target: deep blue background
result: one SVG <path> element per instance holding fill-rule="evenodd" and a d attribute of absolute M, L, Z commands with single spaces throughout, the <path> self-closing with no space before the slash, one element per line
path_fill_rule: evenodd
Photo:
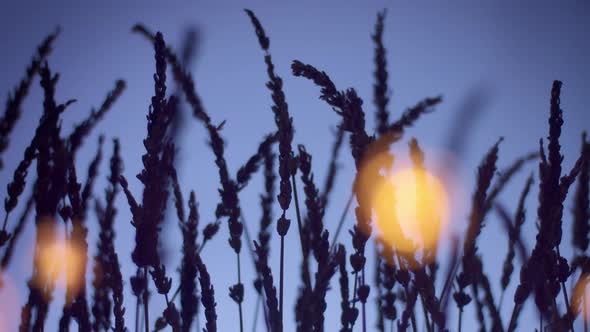
<path fill-rule="evenodd" d="M 455 175 L 461 184 L 453 199 L 464 203 L 471 191 L 476 167 L 487 148 L 503 135 L 499 163 L 502 168 L 518 156 L 537 149 L 539 137 L 546 136 L 550 87 L 554 79 L 563 80 L 562 104 L 565 122 L 562 138 L 565 170 L 570 168 L 578 154 L 581 131 L 589 129 L 588 115 L 590 3 L 586 1 L 553 2 L 545 1 L 444 2 L 362 1 L 299 1 L 286 3 L 222 1 L 131 2 L 103 1 L 98 4 L 74 1 L 4 1 L 0 6 L 0 89 L 5 95 L 20 80 L 37 44 L 58 24 L 64 28 L 49 59 L 51 68 L 62 75 L 56 92 L 60 102 L 74 97 L 78 102 L 63 115 L 63 129 L 67 134 L 75 123 L 86 117 L 91 107 L 99 105 L 118 77 L 126 80 L 129 88 L 88 140 L 78 157 L 79 174 L 85 175 L 100 132 L 106 135 L 105 160 L 111 156 L 110 137 L 120 137 L 127 178 L 136 197 L 141 197 L 141 186 L 134 176 L 140 171 L 147 110 L 153 90 L 154 59 L 151 45 L 129 30 L 136 21 L 163 32 L 167 43 L 178 50 L 187 27 L 198 26 L 202 39 L 199 53 L 191 69 L 203 102 L 215 122 L 228 121 L 222 133 L 227 140 L 226 158 L 232 172 L 254 152 L 263 135 L 275 129 L 263 60 L 252 26 L 241 8 L 247 6 L 256 12 L 271 39 L 271 50 L 278 74 L 284 78 L 284 88 L 296 130 L 295 143 L 305 143 L 312 156 L 318 184 L 322 185 L 337 117 L 318 97 L 320 90 L 307 81 L 290 75 L 291 60 L 299 59 L 327 71 L 339 88 L 355 87 L 365 102 L 368 128 L 373 128 L 372 99 L 373 44 L 370 39 L 378 9 L 388 8 L 385 37 L 392 95 L 390 107 L 393 119 L 425 96 L 444 95 L 444 103 L 409 131 L 406 140 L 415 135 L 427 151 L 427 158 L 452 153 L 444 148 L 452 130 L 464 131 L 464 152 L 456 155 Z M 179 154 L 181 184 L 185 194 L 194 189 L 198 198 L 202 224 L 213 220 L 217 197 L 218 177 L 202 126 L 188 116 Z M 235 258 L 227 243 L 227 225 L 223 223 L 220 234 L 202 253 L 215 285 L 219 331 L 237 330 L 237 309 L 226 290 L 235 280 Z M 18 246 L 18 254 L 5 274 L 17 288 L 0 296 L 0 330 L 15 331 L 26 292 L 25 280 L 30 276 L 33 229 L 30 223 Z M 42 93 L 37 80 L 23 106 L 24 115 L 16 128 L 4 160 L 6 165 L 0 178 L 0 187 L 4 189 L 30 138 L 41 114 Z M 127 204 L 120 195 L 116 244 L 126 282 L 127 327 L 133 328 L 135 300 L 131 295 L 127 278 L 136 270 L 129 257 L 135 241 Z M 494 289 L 499 289 L 499 278 L 508 240 L 495 214 L 489 216 L 479 244 Z M 293 330 L 293 307 L 299 282 L 298 243 L 295 227 L 287 236 L 286 294 L 286 330 Z M 348 147 L 341 154 L 341 173 L 324 223 L 333 231 L 355 175 Z M 258 228 L 260 180 L 259 176 L 241 196 L 243 211 L 251 232 Z M 160 241 L 169 254 L 168 269 L 173 272 L 178 265 L 181 240 L 173 215 Z M 245 299 L 245 325 L 250 331 L 256 300 L 250 281 L 254 276 L 250 258 L 244 254 L 243 275 L 248 287 Z M 526 175 L 537 167 L 531 163 L 511 184 L 499 199 L 513 210 Z M 329 296 L 325 330 L 332 331 L 339 327 L 339 294 L 333 290 Z M 471 111 L 476 114 L 473 128 L 456 128 L 457 116 L 470 100 L 477 101 Z M 530 248 L 534 241 L 536 204 L 530 204 L 523 234 Z M 58 290 L 50 313 L 49 326 L 56 326 L 63 301 L 63 290 Z M 566 203 L 563 253 L 570 258 L 570 202 Z M 521 328 L 529 330 L 538 323 L 530 301 L 521 320 Z M 458 206 L 453 211 L 454 230 L 465 229 L 466 210 Z M 517 270 L 501 311 L 507 321 L 512 308 L 511 296 L 517 276 Z M 95 251 L 97 228 L 93 217 L 89 221 L 90 255 Z M 104 160 L 95 193 L 101 199 L 108 167 Z M 274 237 L 270 264 L 278 277 L 278 240 Z M 164 308 L 162 297 L 153 296 L 151 318 Z M 475 322 L 471 309 L 465 314 L 464 327 L 469 331 Z M 405 142 L 392 148 L 401 158 L 407 151 Z M 457 313 L 452 301 L 450 324 L 454 328 Z M 536 203 L 536 191 L 532 192 L 528 203 Z M 355 220 L 350 215 L 345 226 L 350 227 Z M 340 237 L 350 247 L 348 235 Z M 372 307 L 368 322 L 374 323 Z M 295 218 L 294 208 L 288 215 Z"/>

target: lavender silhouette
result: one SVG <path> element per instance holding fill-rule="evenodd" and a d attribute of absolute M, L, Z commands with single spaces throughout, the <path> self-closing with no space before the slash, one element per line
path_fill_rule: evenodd
<path fill-rule="evenodd" d="M 14 127 L 22 118 L 22 104 L 38 75 L 43 93 L 43 113 L 17 167 L 7 177 L 3 224 L 0 232 L 1 270 L 10 265 L 24 228 L 34 214 L 35 236 L 32 274 L 27 283 L 28 295 L 21 311 L 19 331 L 69 330 L 73 324 L 81 331 L 128 331 L 132 330 L 217 331 L 217 297 L 228 296 L 238 305 L 235 316 L 222 318 L 238 321 L 235 330 L 245 331 L 244 297 L 256 297 L 264 310 L 251 319 L 263 319 L 266 331 L 281 332 L 294 325 L 296 331 L 462 331 L 465 308 L 473 307 L 480 331 L 516 331 L 521 310 L 529 298 L 539 314 L 539 330 L 572 331 L 576 319 L 588 320 L 585 295 L 573 291 L 585 287 L 590 269 L 588 250 L 590 227 L 590 143 L 582 132 L 580 152 L 573 167 L 567 170 L 561 150 L 564 116 L 560 104 L 562 81 L 553 81 L 549 97 L 548 136 L 539 140 L 539 147 L 525 147 L 531 151 L 502 169 L 497 165 L 505 139 L 494 136 L 477 169 L 465 234 L 456 237 L 448 260 L 434 247 L 417 244 L 408 236 L 391 243 L 375 225 L 375 219 L 388 223 L 395 232 L 403 234 L 400 217 L 379 213 L 367 194 L 387 178 L 386 174 L 398 161 L 390 146 L 409 143 L 412 170 L 426 171 L 425 160 L 430 157 L 415 138 L 408 138 L 404 133 L 444 102 L 441 96 L 427 97 L 402 112 L 393 113 L 384 40 L 386 10 L 378 13 L 371 38 L 374 44 L 373 116 L 366 112 L 367 106 L 355 88 L 340 90 L 327 73 L 310 64 L 294 59 L 289 74 L 307 79 L 320 89 L 319 98 L 328 104 L 338 119 L 328 165 L 318 165 L 305 145 L 300 146 L 283 82 L 270 51 L 270 40 L 261 21 L 252 10 L 244 10 L 262 50 L 273 117 L 276 126 L 271 133 L 250 132 L 260 137 L 259 147 L 231 174 L 225 153 L 224 121 L 215 122 L 204 106 L 192 76 L 182 60 L 165 41 L 164 35 L 138 23 L 131 29 L 152 44 L 155 63 L 153 95 L 150 101 L 139 182 L 142 191 L 134 193 L 124 170 L 121 156 L 126 147 L 115 137 L 101 136 L 84 182 L 79 182 L 80 166 L 75 157 L 124 92 L 127 84 L 119 79 L 101 104 L 68 134 L 62 132 L 61 123 L 74 99 L 61 103 L 55 100 L 59 77 L 47 63 L 59 28 L 42 41 L 25 71 L 24 77 L 9 94 L 0 120 L 0 159 L 11 142 Z M 179 122 L 179 98 L 185 98 L 194 118 L 204 129 L 219 177 L 218 202 L 215 208 L 199 206 L 198 197 L 209 194 L 194 188 L 185 201 L 183 183 L 175 164 Z M 81 268 L 65 275 L 68 285 L 58 327 L 47 320 L 59 270 L 44 271 L 45 251 L 59 241 L 82 258 L 76 262 Z M 229 248 L 235 255 L 235 283 L 224 294 L 207 268 L 206 245 L 224 231 L 226 222 Z M 485 256 L 477 245 L 493 210 L 499 217 L 506 231 L 506 252 L 499 281 L 485 269 Z M 334 185 L 346 147 L 355 163 L 357 176 L 341 220 L 326 219 L 326 210 L 332 206 Z M 172 225 L 163 222 L 172 199 L 182 242 L 176 249 L 183 255 L 176 275 L 166 268 L 158 248 L 163 228 Z M 116 212 L 129 208 L 135 235 L 132 256 L 136 274 L 123 276 L 119 260 L 123 253 L 115 246 L 116 223 L 124 223 Z M 258 193 L 261 215 L 256 231 L 245 223 L 240 197 L 258 172 L 264 180 L 263 191 Z M 539 190 L 536 212 L 538 223 L 534 247 L 529 249 L 523 241 L 523 227 L 532 214 L 524 208 L 535 185 Z M 515 212 L 497 200 L 517 173 L 526 169 L 531 175 L 520 185 L 522 189 Z M 571 191 L 573 199 L 572 259 L 563 256 L 564 202 Z M 285 287 L 297 287 L 293 324 L 285 322 Z M 100 165 L 112 141 L 107 188 L 96 188 Z M 301 256 L 299 276 L 285 275 L 285 260 Z M 354 207 L 355 226 L 339 236 L 350 207 Z M 159 303 L 151 300 L 156 292 L 166 301 L 156 318 L 148 314 Z M 329 306 L 340 309 L 339 322 L 327 322 L 325 312 Z M 199 210 L 214 209 L 215 221 L 203 224 Z M 97 243 L 90 243 L 89 222 L 97 219 Z M 244 256 L 253 259 L 254 275 L 243 273 Z M 136 308 L 124 308 L 124 296 L 135 296 Z M 280 269 L 270 268 L 270 255 L 280 256 Z M 299 247 L 286 247 L 286 237 L 298 237 Z M 323 166 L 327 171 L 321 187 L 315 174 Z M 376 129 L 367 128 L 366 117 L 375 117 Z M 329 292 L 339 292 L 339 304 L 329 300 Z M 511 317 L 502 317 L 502 306 L 511 306 Z M 172 83 L 178 85 L 177 96 L 167 94 Z M 367 260 L 375 258 L 375 272 L 368 271 Z M 271 248 L 272 237 L 279 236 L 280 248 Z M 116 205 L 119 195 L 126 197 L 126 206 Z M 337 225 L 335 234 L 329 234 L 327 223 Z M 380 163 L 367 167 L 367 163 L 380 155 Z M 390 206 L 399 199 L 391 188 Z M 363 172 L 369 174 L 369 182 L 358 180 Z M 32 187 L 31 194 L 24 195 L 27 181 Z M 95 255 L 89 258 L 88 247 L 96 247 Z M 369 322 L 370 311 L 375 312 L 376 323 Z M 20 215 L 13 214 L 18 205 L 24 206 Z M 456 310 L 456 321 L 449 320 L 451 311 Z M 509 284 L 518 286 L 511 295 Z M 0 160 L 0 171 L 8 172 Z M 402 250 L 413 245 L 412 253 Z M 294 218 L 298 227 L 289 227 Z"/>

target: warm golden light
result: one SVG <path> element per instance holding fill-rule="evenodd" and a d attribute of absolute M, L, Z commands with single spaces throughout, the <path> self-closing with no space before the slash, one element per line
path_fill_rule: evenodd
<path fill-rule="evenodd" d="M 68 289 L 75 295 L 81 289 L 83 277 L 85 273 L 83 264 L 84 264 L 83 250 L 71 241 L 56 238 L 54 233 L 55 229 L 48 224 L 47 227 L 40 227 L 40 235 L 37 249 L 38 255 L 38 274 L 37 287 L 42 288 L 55 282 L 56 286 L 61 288 Z"/>
<path fill-rule="evenodd" d="M 62 276 L 66 278 L 58 278 L 56 281 L 58 286 L 72 289 L 74 294 L 81 288 L 80 281 L 80 277 L 84 272 L 82 269 L 83 257 L 79 249 L 64 241 L 57 241 L 42 249 L 40 256 L 40 273 L 43 279 L 47 282 L 49 281 L 53 273 L 58 277 Z"/>
<path fill-rule="evenodd" d="M 357 202 L 361 208 L 356 213 L 366 220 L 372 220 L 375 235 L 385 244 L 392 247 L 399 255 L 407 257 L 414 256 L 416 260 L 410 259 L 405 266 L 400 267 L 417 268 L 416 264 L 428 264 L 435 258 L 439 240 L 449 226 L 450 206 L 446 183 L 423 165 L 416 167 L 411 161 L 395 159 L 386 149 L 375 149 L 374 153 L 368 153 L 360 168 L 355 181 L 355 191 L 357 195 Z M 434 155 L 429 151 L 428 155 Z"/>
<path fill-rule="evenodd" d="M 376 188 L 376 192 L 373 199 L 373 207 L 376 217 L 376 225 L 382 239 L 401 253 L 412 254 L 419 248 L 426 250 L 431 250 L 436 248 L 442 230 L 446 228 L 448 220 L 448 198 L 442 182 L 425 170 L 409 168 L 394 172 L 392 176 L 385 176 Z"/>
<path fill-rule="evenodd" d="M 441 233 L 448 227 L 449 213 L 449 201 L 447 192 L 442 181 L 423 168 L 406 167 L 391 174 L 388 169 L 393 163 L 393 158 L 388 152 L 373 155 L 369 160 L 365 161 L 357 179 L 356 188 L 358 196 L 362 203 L 370 205 L 370 211 L 365 210 L 366 214 L 370 213 L 375 226 L 377 234 L 385 244 L 392 246 L 399 254 L 412 256 L 421 251 L 420 263 L 425 264 L 434 258 Z"/>
<path fill-rule="evenodd" d="M 590 279 L 590 274 L 585 274 L 580 277 L 574 288 L 572 299 L 571 308 L 574 313 L 581 313 L 581 318 L 587 321 L 590 321 L 590 296 L 588 286 Z"/>

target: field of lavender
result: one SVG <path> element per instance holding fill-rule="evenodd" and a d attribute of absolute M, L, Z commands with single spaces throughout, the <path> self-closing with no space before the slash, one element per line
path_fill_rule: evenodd
<path fill-rule="evenodd" d="M 125 145 L 116 137 L 100 134 L 90 165 L 78 163 L 77 155 L 91 144 L 90 137 L 110 115 L 129 84 L 118 79 L 101 104 L 70 131 L 62 128 L 62 120 L 76 105 L 76 99 L 60 101 L 59 76 L 51 65 L 51 54 L 62 29 L 56 28 L 40 43 L 20 82 L 8 94 L 0 121 L 0 158 L 13 142 L 17 123 L 25 119 L 22 105 L 38 80 L 43 94 L 42 115 L 15 168 L 8 170 L 0 159 L 0 172 L 6 180 L 3 223 L 0 234 L 0 296 L 7 298 L 13 283 L 22 283 L 28 289 L 17 318 L 19 331 L 110 331 L 217 331 L 218 321 L 234 321 L 233 330 L 300 331 L 561 331 L 588 330 L 586 286 L 590 278 L 590 256 L 586 255 L 590 239 L 590 145 L 585 132 L 574 133 L 580 140 L 572 165 L 565 164 L 561 140 L 565 114 L 561 107 L 562 81 L 547 82 L 546 133 L 518 159 L 498 164 L 506 138 L 493 136 L 474 174 L 474 186 L 464 198 L 468 217 L 461 234 L 453 229 L 453 183 L 430 163 L 439 156 L 422 147 L 421 140 L 406 133 L 440 107 L 444 97 L 430 95 L 402 112 L 392 112 L 387 53 L 383 36 L 388 11 L 378 11 L 371 35 L 374 51 L 372 104 L 364 102 L 355 88 L 344 88 L 317 64 L 293 59 L 290 72 L 278 72 L 272 55 L 270 35 L 254 12 L 246 9 L 244 14 L 253 28 L 267 76 L 266 90 L 272 102 L 267 116 L 275 118 L 272 132 L 248 131 L 261 142 L 241 164 L 230 165 L 226 147 L 233 139 L 224 135 L 224 128 L 233 122 L 206 108 L 199 92 L 200 85 L 186 67 L 195 39 L 189 39 L 178 54 L 160 31 L 138 23 L 131 30 L 150 45 L 153 62 L 153 91 L 143 126 L 147 131 L 142 141 L 141 171 L 135 176 L 124 169 Z M 319 165 L 298 138 L 283 77 L 291 75 L 310 85 L 337 120 L 327 164 Z M 198 163 L 213 163 L 218 191 L 208 194 L 181 178 L 177 156 L 191 151 L 180 142 L 179 133 L 187 128 L 204 132 L 208 150 Z M 211 242 L 222 242 L 231 256 L 223 272 L 235 281 L 228 289 L 218 286 L 208 267 L 217 257 Z M 477 247 L 490 219 L 501 222 L 505 235 L 495 252 L 488 253 Z M 355 173 L 345 202 L 335 201 L 336 182 L 341 173 L 340 159 L 352 159 Z M 117 224 L 130 222 L 119 215 L 125 209 L 131 213 L 134 238 L 131 253 L 116 246 Z M 31 275 L 6 280 L 1 273 L 25 255 L 32 255 Z M 514 211 L 501 202 L 502 194 L 522 173 L 529 174 L 518 184 Z M 220 297 L 234 302 L 233 316 L 219 316 Z M 22 250 L 22 235 L 26 227 L 35 230 L 30 251 Z M 244 214 L 245 205 L 255 203 L 261 212 L 258 221 Z M 132 257 L 134 274 L 122 274 L 122 255 Z M 486 255 L 502 256 L 503 265 L 496 269 L 486 266 Z M 526 305 L 537 315 L 535 321 L 518 320 Z M 170 243 L 167 233 L 172 227 L 181 233 L 182 243 Z M 181 254 L 180 262 L 171 262 L 162 245 Z M 199 205 L 201 196 L 215 197 L 215 206 Z M 201 219 L 204 209 L 215 211 L 213 220 Z M 251 191 L 254 179 L 260 179 L 262 192 Z M 337 321 L 327 319 L 327 308 L 337 311 Z M 326 218 L 328 207 L 337 210 L 338 218 Z M 535 224 L 535 234 L 523 233 L 526 224 Z M 284 300 L 288 289 L 297 296 L 293 301 Z M 245 298 L 255 299 L 255 309 L 245 305 Z M 286 273 L 286 266 L 296 266 L 297 275 Z M 408 148 L 404 155 L 394 151 L 399 145 Z M 374 119 L 375 128 L 369 128 L 368 118 Z M 65 299 L 56 299 L 62 287 Z M 47 318 L 57 311 L 58 321 Z M 321 169 L 324 179 L 313 176 Z"/>

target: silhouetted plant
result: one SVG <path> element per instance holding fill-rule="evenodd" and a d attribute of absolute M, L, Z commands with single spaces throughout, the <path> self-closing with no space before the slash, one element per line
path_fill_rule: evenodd
<path fill-rule="evenodd" d="M 293 140 L 294 130 L 283 90 L 283 86 L 282 79 L 275 74 L 274 65 L 269 50 L 270 41 L 265 32 L 259 20 L 251 10 L 245 10 L 254 27 L 260 46 L 265 53 L 264 59 L 267 69 L 267 73 L 269 80 L 266 85 L 271 92 L 273 103 L 272 110 L 274 114 L 277 131 L 279 146 L 279 169 L 278 173 L 280 178 L 279 194 L 277 197 L 282 213 L 277 222 L 277 232 L 281 239 L 281 247 L 280 254 L 281 258 L 280 271 L 279 298 L 279 309 L 282 331 L 283 319 L 283 290 L 284 243 L 284 238 L 288 231 L 290 224 L 290 220 L 285 217 L 291 201 L 292 193 L 291 180 L 295 186 L 295 175 L 297 168 L 293 150 L 291 145 Z M 301 242 L 302 250 L 306 250 L 304 247 L 302 224 L 298 213 L 297 220 Z"/>
<path fill-rule="evenodd" d="M 117 210 L 115 206 L 115 200 L 118 193 L 118 180 L 121 174 L 123 167 L 120 155 L 120 145 L 118 139 L 113 139 L 113 152 L 110 162 L 109 188 L 105 189 L 105 204 L 104 209 L 98 199 L 95 202 L 98 220 L 100 226 L 99 239 L 97 246 L 98 252 L 94 258 L 94 279 L 93 283 L 94 289 L 94 300 L 92 308 L 92 312 L 94 317 L 93 326 L 93 330 L 108 329 L 111 327 L 110 312 L 112 307 L 115 314 L 122 309 L 113 307 L 108 293 L 113 292 L 113 298 L 122 297 L 122 293 L 115 294 L 113 287 L 121 287 L 118 291 L 122 292 L 122 286 L 117 283 L 121 282 L 112 278 L 121 278 L 120 272 L 114 271 L 119 269 L 118 259 L 116 255 L 114 244 L 115 231 L 114 230 L 114 221 Z M 115 316 L 115 325 L 119 329 L 124 327 L 124 323 L 121 321 L 117 323 Z M 117 317 L 120 321 L 123 317 Z M 117 261 L 111 261 L 116 258 Z"/>
<path fill-rule="evenodd" d="M 581 286 L 590 270 L 590 258 L 586 253 L 589 241 L 589 202 L 590 144 L 583 132 L 579 157 L 569 172 L 564 171 L 561 143 L 563 116 L 560 104 L 562 83 L 554 80 L 550 98 L 548 148 L 541 138 L 538 152 L 522 155 L 496 174 L 501 137 L 484 156 L 478 167 L 465 236 L 453 235 L 449 255 L 443 267 L 438 241 L 431 247 L 408 237 L 395 210 L 390 216 L 377 210 L 368 192 L 388 179 L 396 157 L 389 148 L 402 140 L 405 131 L 442 102 L 441 96 L 426 98 L 403 111 L 392 121 L 386 52 L 383 35 L 386 10 L 379 12 L 371 38 L 374 43 L 374 75 L 373 92 L 375 131 L 367 129 L 363 100 L 354 88 L 339 90 L 326 73 L 296 59 L 291 63 L 292 75 L 309 79 L 320 88 L 320 96 L 339 116 L 322 189 L 317 186 L 310 152 L 301 144 L 293 151 L 295 127 L 286 99 L 282 78 L 277 73 L 269 50 L 270 40 L 255 13 L 245 9 L 264 55 L 276 131 L 261 136 L 259 146 L 242 164 L 230 169 L 223 130 L 226 121 L 216 124 L 205 110 L 187 66 L 196 40 L 192 34 L 180 59 L 164 41 L 162 34 L 137 23 L 132 29 L 152 42 L 155 54 L 154 92 L 147 115 L 147 126 L 141 172 L 137 176 L 144 189 L 140 200 L 136 200 L 123 173 L 120 141 L 115 137 L 104 199 L 99 199 L 94 190 L 99 174 L 104 138 L 102 134 L 82 185 L 78 179 L 76 157 L 84 142 L 122 94 L 127 84 L 119 79 L 98 109 L 94 110 L 67 135 L 61 135 L 61 115 L 73 100 L 60 104 L 55 100 L 58 75 L 52 74 L 46 61 L 59 30 L 44 39 L 26 70 L 25 76 L 7 99 L 5 112 L 0 119 L 0 156 L 6 150 L 35 75 L 40 74 L 43 93 L 43 114 L 7 184 L 0 247 L 4 247 L 0 268 L 6 269 L 15 253 L 16 244 L 34 207 L 36 228 L 32 274 L 27 284 L 29 292 L 21 311 L 20 331 L 41 331 L 49 329 L 46 323 L 59 271 L 43 272 L 40 265 L 48 246 L 61 240 L 80 255 L 78 275 L 66 273 L 66 281 L 80 280 L 79 290 L 68 284 L 58 330 L 69 331 L 72 318 L 80 331 L 127 331 L 125 320 L 130 318 L 124 306 L 124 281 L 115 242 L 117 213 L 116 198 L 120 190 L 125 194 L 135 230 L 135 245 L 131 256 L 137 271 L 129 280 L 131 292 L 136 298 L 135 331 L 139 331 L 141 314 L 146 332 L 153 323 L 156 330 L 190 331 L 199 324 L 199 309 L 204 309 L 204 332 L 217 332 L 217 306 L 213 284 L 215 277 L 210 275 L 202 257 L 205 245 L 218 233 L 223 218 L 228 220 L 228 244 L 236 255 L 236 283 L 229 287 L 229 297 L 238 305 L 240 330 L 244 329 L 243 303 L 246 292 L 240 260 L 242 249 L 253 258 L 255 273 L 249 277 L 264 309 L 264 326 L 271 332 L 281 332 L 293 327 L 283 320 L 285 285 L 284 267 L 287 255 L 297 257 L 284 243 L 292 221 L 287 216 L 294 201 L 301 251 L 299 291 L 294 305 L 297 332 L 333 330 L 352 332 L 359 316 L 362 331 L 367 331 L 367 310 L 376 309 L 376 330 L 447 331 L 456 324 L 460 332 L 466 307 L 472 303 L 479 331 L 514 331 L 525 301 L 531 295 L 540 314 L 540 325 L 556 331 L 573 330 L 574 321 L 586 307 L 586 299 L 569 295 L 566 282 L 581 273 L 575 283 Z M 206 133 L 219 178 L 219 200 L 214 211 L 216 217 L 199 230 L 200 219 L 195 190 L 184 201 L 182 180 L 174 163 L 180 111 L 177 97 L 167 95 L 167 68 Z M 525 238 L 526 200 L 533 187 L 533 173 L 527 178 L 513 213 L 498 200 L 516 174 L 537 159 L 539 163 L 538 226 L 534 248 L 528 252 Z M 327 229 L 327 210 L 339 166 L 338 157 L 346 136 L 358 176 L 355 180 L 348 202 L 332 238 Z M 489 212 L 494 209 L 506 231 L 508 244 L 499 282 L 500 298 L 495 298 L 494 279 L 478 246 Z M 170 275 L 157 251 L 171 189 L 182 240 L 182 255 L 177 278 Z M 257 232 L 250 239 L 239 196 L 260 170 L 264 188 L 259 198 L 262 211 Z M 574 254 L 570 262 L 561 255 L 564 205 L 569 189 L 577 181 L 572 206 Z M 276 227 L 280 240 L 278 286 L 270 266 L 272 213 L 277 202 L 280 209 Z M 88 205 L 94 206 L 99 231 L 91 274 L 86 273 L 88 254 Z M 427 170 L 426 156 L 416 137 L 409 140 L 410 158 L 417 183 L 425 179 L 419 175 Z M 337 273 L 341 324 L 325 323 L 328 295 Z M 520 270 L 511 317 L 503 317 L 501 309 L 515 269 Z M 155 320 L 149 318 L 150 278 L 166 303 Z M 353 202 L 356 221 L 349 231 L 350 238 L 339 241 L 338 234 Z M 10 232 L 6 229 L 26 187 L 27 178 L 34 179 L 31 190 Z M 392 243 L 372 227 L 382 221 L 404 236 Z M 459 312 L 456 322 L 449 321 L 448 304 L 451 292 Z M 400 197 L 394 182 L 385 189 L 392 207 Z M 375 270 L 367 271 L 367 252 L 370 248 L 376 254 Z M 383 157 L 381 164 L 364 168 L 375 156 Z M 299 206 L 298 179 L 302 185 L 304 204 Z M 370 181 L 361 182 L 361 171 L 369 173 Z M 91 280 L 93 291 L 90 302 L 87 281 Z M 424 209 L 422 197 L 417 197 L 417 208 Z M 419 225 L 421 233 L 434 225 Z M 27 176 L 34 161 L 34 175 Z M 64 221 L 63 227 L 56 222 L 58 216 Z M 446 266 L 444 277 L 437 271 Z"/>
<path fill-rule="evenodd" d="M 60 33 L 61 28 L 57 27 L 55 31 L 44 39 L 42 43 L 38 46 L 37 51 L 30 64 L 26 69 L 25 77 L 21 80 L 16 88 L 9 95 L 6 101 L 6 105 L 4 113 L 0 119 L 0 157 L 9 145 L 9 138 L 15 125 L 21 116 L 21 111 L 22 104 L 27 95 L 34 78 L 38 73 L 43 63 L 52 50 L 52 45 L 54 41 Z M 0 171 L 3 167 L 3 162 L 0 158 Z"/>
<path fill-rule="evenodd" d="M 182 331 L 190 331 L 193 320 L 198 311 L 198 298 L 196 294 L 196 280 L 197 272 L 196 263 L 197 245 L 198 227 L 199 217 L 196 200 L 194 192 L 191 192 L 189 200 L 189 217 L 185 220 L 181 209 L 178 209 L 179 213 L 179 222 L 183 236 L 183 256 L 180 269 L 181 279 L 181 305 Z M 177 188 L 177 183 L 176 176 L 172 176 L 175 189 L 175 193 L 180 192 Z M 179 204 L 177 200 L 177 206 L 181 207 L 183 203 L 181 195 L 175 194 L 180 202 Z"/>

